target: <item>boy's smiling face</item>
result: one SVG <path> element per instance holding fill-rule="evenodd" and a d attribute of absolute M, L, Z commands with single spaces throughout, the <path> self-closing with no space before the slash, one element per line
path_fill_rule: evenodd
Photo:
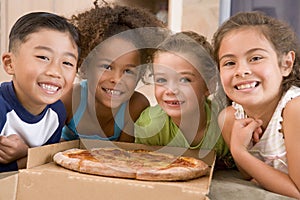
<path fill-rule="evenodd" d="M 60 32 L 48 29 L 41 29 L 38 31 L 30 34 L 23 43 L 20 42 L 14 47 L 12 52 L 6 53 L 2 56 L 4 67 L 7 73 L 13 76 L 14 89 L 19 100 L 26 109 L 33 114 L 39 114 L 44 109 L 47 104 L 53 103 L 60 99 L 62 95 L 71 88 L 75 77 L 78 54 L 77 47 L 74 43 L 69 34 L 64 32 Z"/>

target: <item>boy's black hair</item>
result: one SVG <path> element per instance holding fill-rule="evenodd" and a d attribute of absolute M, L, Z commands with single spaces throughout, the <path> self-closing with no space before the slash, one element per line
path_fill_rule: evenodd
<path fill-rule="evenodd" d="M 16 43 L 19 42 L 24 43 L 27 38 L 29 34 L 39 31 L 41 29 L 48 29 L 57 31 L 62 32 L 66 32 L 70 33 L 71 38 L 72 38 L 77 46 L 78 50 L 78 54 L 80 54 L 80 43 L 79 34 L 75 26 L 74 26 L 65 18 L 52 13 L 44 12 L 31 12 L 19 18 L 15 23 L 11 29 L 9 36 L 9 51 L 12 51 L 15 47 Z"/>

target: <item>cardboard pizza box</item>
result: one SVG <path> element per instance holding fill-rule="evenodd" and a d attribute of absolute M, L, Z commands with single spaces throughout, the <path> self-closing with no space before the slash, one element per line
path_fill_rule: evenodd
<path fill-rule="evenodd" d="M 153 200 L 178 199 L 183 200 L 200 199 L 210 199 L 207 197 L 212 177 L 215 160 L 215 154 L 211 151 L 188 150 L 183 148 L 149 146 L 138 144 L 115 142 L 110 142 L 95 140 L 84 140 L 82 139 L 73 141 L 33 148 L 29 149 L 28 158 L 27 169 L 19 170 L 19 173 L 4 178 L 0 180 L 0 199 L 11 200 L 31 200 L 35 199 L 52 200 L 57 200 L 61 199 L 66 200 L 70 199 L 75 200 L 89 199 L 130 200 L 140 199 L 147 200 Z M 173 182 L 144 181 L 129 179 L 107 177 L 95 175 L 84 174 L 66 169 L 55 164 L 52 159 L 53 155 L 57 152 L 72 148 L 78 148 L 89 149 L 95 147 L 109 147 L 118 147 L 124 149 L 145 149 L 171 153 L 177 155 L 186 155 L 200 158 L 210 166 L 210 173 L 207 175 L 194 180 Z"/>

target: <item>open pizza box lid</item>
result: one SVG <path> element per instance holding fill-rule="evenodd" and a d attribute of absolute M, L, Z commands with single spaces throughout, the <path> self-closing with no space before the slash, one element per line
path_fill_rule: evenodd
<path fill-rule="evenodd" d="M 179 199 L 183 200 L 188 199 L 210 199 L 206 196 L 208 195 L 215 161 L 215 154 L 213 151 L 195 150 L 190 150 L 174 147 L 165 147 L 149 146 L 138 144 L 81 139 L 73 141 L 33 148 L 29 149 L 28 156 L 27 169 L 19 170 L 19 173 L 0 179 L 0 199 L 11 200 L 33 200 L 31 199 L 56 200 L 60 199 L 69 200 L 95 199 L 124 200 L 141 199 L 145 200 L 150 199 L 152 200 Z M 78 148 L 89 149 L 95 147 L 118 147 L 124 149 L 144 149 L 170 153 L 177 155 L 182 155 L 196 157 L 206 162 L 210 167 L 210 174 L 190 181 L 168 182 L 144 181 L 130 179 L 116 178 L 85 174 L 66 169 L 55 164 L 52 159 L 53 155 L 58 152 L 73 148 Z"/>

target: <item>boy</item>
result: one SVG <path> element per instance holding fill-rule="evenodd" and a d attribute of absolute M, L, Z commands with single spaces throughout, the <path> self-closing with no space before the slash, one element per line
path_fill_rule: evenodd
<path fill-rule="evenodd" d="M 12 76 L 12 81 L 1 83 L 0 89 L 0 172 L 16 170 L 25 166 L 26 162 L 27 148 L 34 147 L 59 142 L 61 135 L 61 131 L 66 119 L 66 113 L 63 103 L 59 100 L 72 86 L 76 72 L 76 67 L 79 54 L 79 38 L 77 30 L 64 18 L 51 13 L 43 12 L 33 12 L 20 17 L 12 28 L 9 37 L 9 52 L 2 54 L 2 60 L 5 71 Z"/>

